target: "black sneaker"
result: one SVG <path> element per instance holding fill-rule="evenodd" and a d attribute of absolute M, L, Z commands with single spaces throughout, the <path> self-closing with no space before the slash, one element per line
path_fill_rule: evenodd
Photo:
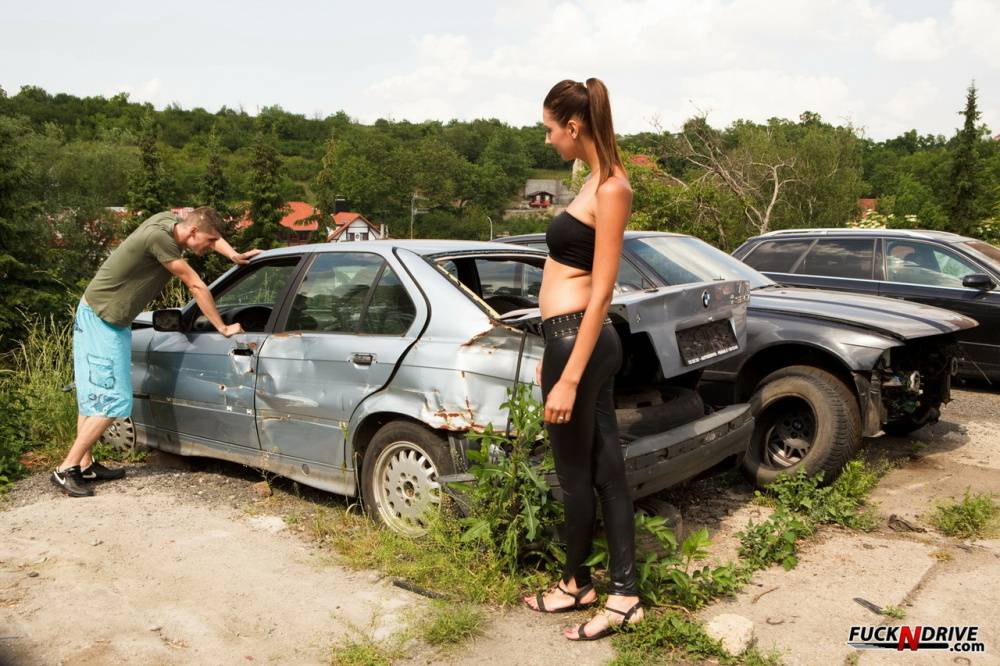
<path fill-rule="evenodd" d="M 122 468 L 111 469 L 104 466 L 95 460 L 85 469 L 81 470 L 81 476 L 84 481 L 90 481 L 99 480 L 104 481 L 122 479 L 126 474 L 126 470 Z"/>
<path fill-rule="evenodd" d="M 93 496 L 93 490 L 85 486 L 79 465 L 61 471 L 57 468 L 50 477 L 51 483 L 59 488 L 66 494 L 72 497 L 84 497 Z"/>

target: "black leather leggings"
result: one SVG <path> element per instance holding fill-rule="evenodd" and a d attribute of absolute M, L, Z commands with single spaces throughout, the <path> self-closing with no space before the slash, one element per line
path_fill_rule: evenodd
<path fill-rule="evenodd" d="M 575 576 L 576 584 L 581 587 L 591 582 L 590 568 L 583 565 L 591 553 L 596 510 L 594 490 L 600 499 L 610 556 L 610 594 L 638 595 L 635 559 L 633 502 L 626 481 L 623 454 L 619 439 L 613 396 L 613 381 L 622 361 L 621 342 L 612 324 L 605 323 L 578 387 L 569 423 L 546 425 L 554 455 L 556 472 L 564 494 L 566 554 L 563 583 Z M 542 368 L 542 390 L 544 399 L 559 379 L 576 341 L 577 321 L 573 333 L 551 338 L 547 335 Z"/>

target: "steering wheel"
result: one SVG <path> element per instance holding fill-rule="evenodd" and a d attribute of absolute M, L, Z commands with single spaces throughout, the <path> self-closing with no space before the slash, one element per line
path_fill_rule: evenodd
<path fill-rule="evenodd" d="M 230 323 L 239 323 L 246 332 L 263 332 L 271 315 L 272 307 L 261 305 L 249 305 L 231 310 L 226 313 L 225 318 Z"/>

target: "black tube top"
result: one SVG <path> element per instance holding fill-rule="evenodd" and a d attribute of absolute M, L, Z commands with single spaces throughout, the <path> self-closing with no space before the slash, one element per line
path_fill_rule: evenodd
<path fill-rule="evenodd" d="M 552 219 L 546 231 L 546 240 L 551 257 L 559 263 L 572 267 L 590 271 L 593 267 L 594 249 L 596 231 L 567 212 L 563 211 Z"/>

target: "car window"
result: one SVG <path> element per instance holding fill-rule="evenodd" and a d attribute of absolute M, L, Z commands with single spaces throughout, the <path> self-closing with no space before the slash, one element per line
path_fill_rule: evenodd
<path fill-rule="evenodd" d="M 627 292 L 636 291 L 652 287 L 653 285 L 643 277 L 631 262 L 623 258 L 619 262 L 619 268 L 616 280 L 616 286 L 620 292 Z"/>
<path fill-rule="evenodd" d="M 215 303 L 220 310 L 233 306 L 254 304 L 265 305 L 273 307 L 295 269 L 298 259 L 293 262 L 284 262 L 280 264 L 265 264 L 243 276 L 233 283 L 226 285 L 224 292 L 215 297 Z"/>
<path fill-rule="evenodd" d="M 624 247 L 648 266 L 665 284 L 675 285 L 717 280 L 746 280 L 752 289 L 767 287 L 775 284 L 772 280 L 741 261 L 694 237 L 682 236 L 650 236 L 626 239 Z"/>
<path fill-rule="evenodd" d="M 975 254 L 986 259 L 987 263 L 992 262 L 996 268 L 1000 269 L 1000 248 L 983 241 L 967 241 L 965 245 Z"/>
<path fill-rule="evenodd" d="M 795 240 L 765 241 L 758 244 L 747 256 L 743 257 L 743 261 L 759 271 L 768 272 L 790 273 L 799 257 L 807 250 L 812 243 L 811 239 L 805 240 Z"/>
<path fill-rule="evenodd" d="M 542 281 L 542 269 L 524 262 L 510 259 L 489 259 L 477 258 L 475 262 L 479 277 L 482 299 L 488 299 L 499 296 L 516 297 L 528 299 L 536 305 Z"/>
<path fill-rule="evenodd" d="M 216 306 L 225 323 L 230 324 L 239 323 L 246 332 L 261 332 L 265 331 L 274 307 L 295 272 L 300 257 L 291 257 L 282 260 L 256 264 L 233 281 L 227 282 L 213 294 Z M 195 304 L 190 312 L 191 330 L 195 332 L 214 332 L 215 328 L 201 312 Z"/>
<path fill-rule="evenodd" d="M 874 260 L 874 239 L 819 239 L 808 252 L 795 272 L 798 274 L 860 279 L 872 279 Z"/>
<path fill-rule="evenodd" d="M 979 268 L 953 252 L 939 246 L 917 241 L 889 239 L 886 243 L 886 277 L 887 281 L 947 287 L 962 288 L 962 279 L 967 275 L 980 272 Z"/>
<path fill-rule="evenodd" d="M 396 273 L 387 265 L 383 271 L 378 283 L 375 288 L 369 304 L 362 317 L 361 332 L 367 334 L 400 335 L 406 333 L 415 318 L 416 312 L 414 304 L 405 287 L 400 281 Z"/>
<path fill-rule="evenodd" d="M 289 331 L 311 331 L 353 333 L 359 330 L 364 306 L 383 262 L 382 257 L 376 254 L 357 252 L 328 252 L 318 256 L 303 279 L 296 292 L 285 329 Z"/>

